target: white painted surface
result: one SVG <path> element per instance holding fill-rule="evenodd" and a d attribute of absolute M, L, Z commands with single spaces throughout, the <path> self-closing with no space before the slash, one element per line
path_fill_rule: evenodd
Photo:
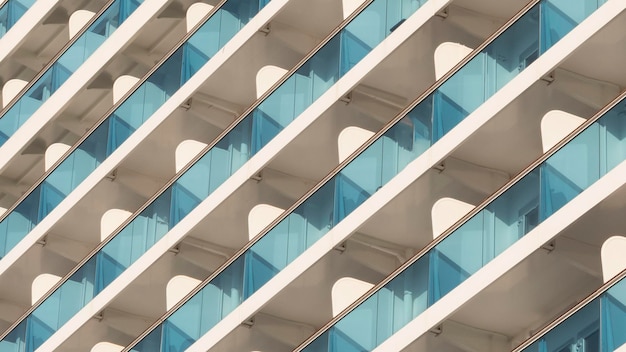
<path fill-rule="evenodd" d="M 3 108 L 7 106 L 9 102 L 17 96 L 20 92 L 29 82 L 19 79 L 11 79 L 5 83 L 2 89 L 2 100 Z"/>
<path fill-rule="evenodd" d="M 135 86 L 140 79 L 136 77 L 128 75 L 123 75 L 118 77 L 113 84 L 113 104 L 115 104 L 127 93 Z"/>
<path fill-rule="evenodd" d="M 370 138 L 375 134 L 375 133 L 359 127 L 354 126 L 350 126 L 341 131 L 338 137 L 338 152 L 339 162 L 342 162 L 362 145 Z"/>
<path fill-rule="evenodd" d="M 473 49 L 458 43 L 444 42 L 437 47 L 434 54 L 435 77 L 437 81 L 464 58 L 473 51 Z"/>
<path fill-rule="evenodd" d="M 61 277 L 56 275 L 44 273 L 39 275 L 34 279 L 32 283 L 31 294 L 31 304 L 33 305 L 46 293 L 58 282 L 61 280 Z"/>
<path fill-rule="evenodd" d="M 45 152 L 44 168 L 47 172 L 52 165 L 53 165 L 72 147 L 68 145 L 63 143 L 54 143 L 48 147 Z"/>
<path fill-rule="evenodd" d="M 261 68 L 258 72 L 256 76 L 256 93 L 257 99 L 259 98 L 270 88 L 283 76 L 288 72 L 288 70 L 272 65 L 268 65 Z"/>
<path fill-rule="evenodd" d="M 193 3 L 188 9 L 186 15 L 186 29 L 188 33 L 215 7 L 208 4 L 202 3 Z"/>
<path fill-rule="evenodd" d="M 94 345 L 90 351 L 91 352 L 117 352 L 122 351 L 124 347 L 119 345 L 114 344 L 109 342 L 101 342 L 95 345 Z"/>
<path fill-rule="evenodd" d="M 248 218 L 248 225 L 249 239 L 254 238 L 258 234 L 273 221 L 284 212 L 284 209 L 279 208 L 268 204 L 259 204 L 252 208 L 249 213 Z"/>
<path fill-rule="evenodd" d="M 332 306 L 332 311 L 333 317 L 341 312 L 360 297 L 372 288 L 375 285 L 364 281 L 349 277 L 344 277 L 336 281 L 331 290 Z"/>
<path fill-rule="evenodd" d="M 344 18 L 345 19 L 357 9 L 360 5 L 364 3 L 364 0 L 342 0 L 343 19 Z"/>
<path fill-rule="evenodd" d="M 620 236 L 612 236 L 604 242 L 601 248 L 601 255 L 603 279 L 605 283 L 625 269 L 626 269 L 626 237 Z"/>
<path fill-rule="evenodd" d="M 176 174 L 182 169 L 195 157 L 208 145 L 199 141 L 191 140 L 185 140 L 178 145 L 175 151 L 175 168 Z"/>
<path fill-rule="evenodd" d="M 101 232 L 100 236 L 101 242 L 105 239 L 127 219 L 133 214 L 128 211 L 120 209 L 110 209 L 103 214 L 101 218 L 100 231 Z"/>
<path fill-rule="evenodd" d="M 0 218 L 7 210 L 6 208 L 0 207 Z"/>
<path fill-rule="evenodd" d="M 468 213 L 476 206 L 456 199 L 445 197 L 447 198 L 442 198 L 435 202 L 432 208 L 431 213 L 433 233 L 433 238 L 437 237 Z"/>
<path fill-rule="evenodd" d="M 575 115 L 559 110 L 552 110 L 545 114 L 541 121 L 541 133 L 543 153 L 545 153 L 574 130 L 582 124 L 586 120 Z"/>
<path fill-rule="evenodd" d="M 188 276 L 182 275 L 178 275 L 169 280 L 166 287 L 166 310 L 170 311 L 169 310 L 177 303 L 197 286 L 201 283 L 201 280 L 196 279 Z"/>
<path fill-rule="evenodd" d="M 69 37 L 70 39 L 74 37 L 91 19 L 95 14 L 94 12 L 86 10 L 80 10 L 73 12 L 69 19 L 68 27 L 69 31 Z"/>

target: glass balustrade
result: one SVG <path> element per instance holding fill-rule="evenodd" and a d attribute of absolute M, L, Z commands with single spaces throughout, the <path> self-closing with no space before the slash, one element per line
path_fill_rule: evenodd
<path fill-rule="evenodd" d="M 100 46 L 126 19 L 144 0 L 116 0 L 100 15 L 96 21 L 89 26 L 39 78 L 36 82 L 13 103 L 0 118 L 0 147 L 6 142 L 24 122 L 28 120 L 38 109 Z"/>
<path fill-rule="evenodd" d="M 34 227 L 44 218 L 102 162 L 111 154 L 146 120 L 232 37 L 269 0 L 230 0 L 219 10 L 178 49 L 103 122 L 24 199 L 0 223 L 0 258 L 4 256 Z"/>
<path fill-rule="evenodd" d="M 559 2 L 566 6 L 557 13 L 555 1 L 545 1 L 534 7 L 452 77 L 338 173 L 230 265 L 135 346 L 132 351 L 179 351 L 191 344 L 267 282 L 356 208 L 443 135 L 552 45 L 595 9 L 599 4 Z M 190 190 L 198 186 L 202 175 L 210 175 L 227 161 L 211 164 L 211 159 L 218 151 L 224 155 L 235 155 L 214 147 L 192 170 L 198 166 L 197 176 L 185 175 L 173 186 Z M 565 13 L 576 14 L 576 18 L 568 17 L 569 21 L 539 21 L 540 13 L 560 19 Z M 224 147 L 234 148 L 241 145 L 247 151 L 247 143 L 240 144 L 225 142 Z M 555 28 L 545 27 L 545 23 L 558 23 Z M 248 131 L 255 127 L 241 124 Z M 472 90 L 460 89 L 472 85 Z M 198 194 L 200 190 L 188 192 Z M 551 34 L 541 35 L 544 31 Z M 421 270 L 418 265 L 414 270 Z"/>
<path fill-rule="evenodd" d="M 9 0 L 0 7 L 0 38 L 2 38 L 11 28 L 24 14 L 35 2 L 35 0 Z"/>
<path fill-rule="evenodd" d="M 521 351 L 526 352 L 611 352 L 626 345 L 626 297 L 626 280 L 622 279 L 606 290 L 599 296 L 584 306 L 579 310 L 546 333 L 529 346 Z"/>
<path fill-rule="evenodd" d="M 64 160 L 0 223 L 0 254 L 4 255 L 47 215 L 100 164 L 112 153 L 173 94 L 191 77 L 270 0 L 228 0 L 179 48 Z M 181 186 L 177 185 L 175 191 L 170 190 L 149 207 L 100 252 L 86 263 L 14 329 L 0 341 L 0 351 L 33 351 L 56 331 L 166 232 L 169 224 L 173 224 L 183 213 L 189 199 L 185 198 L 188 192 L 178 191 Z M 178 205 L 176 209 L 169 210 L 169 200 Z M 188 177 L 198 177 L 197 173 L 190 173 Z"/>

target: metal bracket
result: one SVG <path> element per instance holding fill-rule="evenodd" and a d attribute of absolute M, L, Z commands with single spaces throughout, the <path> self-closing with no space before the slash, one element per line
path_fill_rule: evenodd
<path fill-rule="evenodd" d="M 168 252 L 174 253 L 175 255 L 179 253 L 180 253 L 180 246 L 178 243 L 177 245 L 169 249 Z"/>
<path fill-rule="evenodd" d="M 340 98 L 339 100 L 347 105 L 351 103 L 352 99 L 352 92 L 349 92 L 348 94 Z"/>
<path fill-rule="evenodd" d="M 445 169 L 445 162 L 441 162 L 440 164 L 434 166 L 433 169 L 437 171 L 439 172 L 437 173 L 442 173 Z"/>
<path fill-rule="evenodd" d="M 186 111 L 190 111 L 189 110 L 191 107 L 192 102 L 192 98 L 190 98 L 184 102 L 180 107 Z"/>
<path fill-rule="evenodd" d="M 444 19 L 448 18 L 449 14 L 449 7 L 447 7 L 442 10 L 436 13 L 435 16 L 440 17 L 438 18 Z"/>
<path fill-rule="evenodd" d="M 555 71 L 551 72 L 547 75 L 540 78 L 540 80 L 546 82 L 548 86 L 549 85 L 552 84 L 555 80 L 555 74 L 554 72 Z"/>
<path fill-rule="evenodd" d="M 262 171 L 257 174 L 251 177 L 251 180 L 253 180 L 257 182 L 258 183 L 262 181 L 263 179 Z"/>
<path fill-rule="evenodd" d="M 267 23 L 265 26 L 260 29 L 259 28 L 259 32 L 263 33 L 266 37 L 271 31 L 271 23 Z"/>
<path fill-rule="evenodd" d="M 36 244 L 38 244 L 42 246 L 45 246 L 47 243 L 47 235 L 45 236 L 36 242 Z"/>
<path fill-rule="evenodd" d="M 552 253 L 556 248 L 556 246 L 554 241 L 553 241 L 549 243 L 541 247 L 541 248 L 545 250 L 549 253 Z"/>
<path fill-rule="evenodd" d="M 333 248 L 335 250 L 343 254 L 346 250 L 346 243 L 344 242 L 339 245 Z"/>
<path fill-rule="evenodd" d="M 117 176 L 118 169 L 116 167 L 111 173 L 111 174 L 105 176 L 105 178 L 112 182 L 116 180 Z"/>
<path fill-rule="evenodd" d="M 443 330 L 441 325 L 440 325 L 428 331 L 435 335 L 435 337 L 437 337 L 442 334 Z"/>
<path fill-rule="evenodd" d="M 248 328 L 252 328 L 254 326 L 255 322 L 255 318 L 253 317 L 251 317 L 251 318 L 243 322 L 242 323 L 243 326 Z"/>

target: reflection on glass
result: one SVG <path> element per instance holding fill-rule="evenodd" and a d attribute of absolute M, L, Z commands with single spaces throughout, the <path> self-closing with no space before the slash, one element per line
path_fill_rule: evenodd
<path fill-rule="evenodd" d="M 101 163 L 112 153 L 203 65 L 255 15 L 270 0 L 229 0 L 216 12 L 101 124 L 25 199 L 0 224 L 0 256 L 4 255 L 47 215 Z M 192 194 L 184 185 L 199 192 L 208 191 L 210 185 L 193 187 L 188 182 L 199 176 L 198 171 L 189 173 L 170 189 L 163 194 L 119 234 L 66 281 L 0 342 L 0 352 L 33 351 L 47 339 L 161 237 L 197 203 L 199 194 Z M 237 154 L 231 157 L 218 152 L 211 154 L 214 161 L 232 167 L 240 164 L 237 153 L 246 153 L 242 146 L 237 144 L 237 134 L 232 134 L 230 139 L 223 140 L 221 146 L 233 142 L 227 149 Z M 218 174 L 211 181 L 220 179 Z"/>
<path fill-rule="evenodd" d="M 0 146 L 2 146 L 25 121 L 29 119 L 32 115 L 91 55 L 126 19 L 144 0 L 115 0 L 98 18 L 43 74 L 0 118 Z"/>
<path fill-rule="evenodd" d="M 8 0 L 0 9 L 0 39 L 9 30 L 24 14 L 30 7 L 34 4 L 35 0 Z"/>

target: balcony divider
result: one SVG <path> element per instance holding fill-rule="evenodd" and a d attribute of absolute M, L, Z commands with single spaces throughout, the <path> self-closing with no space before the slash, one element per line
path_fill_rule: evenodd
<path fill-rule="evenodd" d="M 115 150 L 155 111 L 176 91 L 255 15 L 271 0 L 224 0 L 211 10 L 189 34 L 140 82 L 107 115 L 60 160 L 50 170 L 22 201 L 8 211 L 0 224 L 0 232 L 6 234 L 1 253 L 5 254 L 68 195 L 82 181 Z M 57 296 L 49 300 L 42 299 L 28 310 L 26 314 L 1 335 L 0 348 L 33 351 L 106 285 L 100 281 L 78 284 L 71 280 L 57 292 Z M 89 263 L 77 271 L 78 275 L 86 275 L 92 268 Z M 62 296 L 70 298 L 56 302 Z M 178 76 L 173 80 L 173 71 Z M 106 259 L 98 258 L 99 262 Z"/>
<path fill-rule="evenodd" d="M 422 107 L 413 109 L 411 115 L 389 129 L 383 138 L 377 141 L 332 179 L 327 178 L 300 201 L 275 221 L 268 231 L 264 231 L 206 280 L 187 297 L 192 299 L 185 304 L 179 304 L 163 317 L 141 337 L 127 348 L 135 351 L 156 350 L 160 344 L 173 339 L 185 346 L 191 338 L 187 332 L 197 329 L 205 330 L 257 290 L 343 218 L 352 211 L 405 166 L 410 161 L 419 155 L 453 126 L 441 124 L 430 124 L 429 119 L 441 119 L 441 110 L 452 104 L 434 104 L 429 100 Z M 475 57 L 465 66 L 476 67 L 471 62 L 478 62 L 495 72 L 494 82 L 485 82 L 484 101 L 507 80 L 507 71 L 497 65 L 489 65 L 488 55 L 495 55 L 502 46 L 510 46 L 511 37 L 528 34 L 528 26 L 518 25 L 517 29 L 502 37 L 496 46 L 482 52 L 484 46 L 475 52 Z M 551 41 L 540 46 L 538 38 L 534 48 L 535 59 L 574 27 L 571 23 L 569 30 L 553 31 L 553 37 L 545 36 Z M 517 20 L 528 10 L 525 19 L 537 14 L 536 0 L 517 15 Z M 204 312 L 203 309 L 214 309 L 202 303 L 217 300 L 223 303 L 217 311 Z M 519 72 L 529 64 L 529 59 L 514 68 Z M 439 94 L 440 102 L 452 95 L 449 91 L 442 90 L 447 94 Z M 460 83 L 452 75 L 449 86 Z M 375 180 L 364 180 L 365 175 L 375 175 Z M 477 71 L 469 69 L 464 74 L 468 77 Z M 382 154 L 391 156 L 387 160 L 381 161 Z M 499 55 L 498 60 L 506 62 L 506 58 Z M 509 79 L 516 74 L 508 74 Z"/>
<path fill-rule="evenodd" d="M 5 0 L 0 6 L 0 38 L 2 38 L 6 32 L 10 30 L 13 26 L 26 12 L 35 2 L 35 0 Z"/>
<path fill-rule="evenodd" d="M 59 52 L 37 75 L 34 79 L 29 82 L 0 112 L 0 148 L 15 132 L 20 126 L 32 116 L 34 112 L 58 90 L 61 86 L 102 44 L 139 6 L 145 0 L 112 0 L 97 13 Z"/>

